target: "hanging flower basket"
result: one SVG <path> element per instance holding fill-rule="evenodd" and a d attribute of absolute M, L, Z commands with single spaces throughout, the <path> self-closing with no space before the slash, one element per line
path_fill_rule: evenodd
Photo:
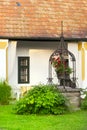
<path fill-rule="evenodd" d="M 58 79 L 62 79 L 66 78 L 66 79 L 70 78 L 70 74 L 67 73 L 63 74 L 65 73 L 60 73 L 56 72 L 57 77 Z"/>
<path fill-rule="evenodd" d="M 65 76 L 63 75 L 65 74 L 56 72 L 57 78 L 59 79 L 61 79 Z"/>
<path fill-rule="evenodd" d="M 63 79 L 61 78 L 67 77 L 67 79 L 72 72 L 72 69 L 68 66 L 64 60 L 62 60 L 60 56 L 58 56 L 53 58 L 52 57 L 51 63 L 54 68 L 56 72 L 58 80 L 59 79 Z"/>

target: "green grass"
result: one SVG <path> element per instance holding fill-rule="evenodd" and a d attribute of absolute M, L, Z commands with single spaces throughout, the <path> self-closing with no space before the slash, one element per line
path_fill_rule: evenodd
<path fill-rule="evenodd" d="M 12 106 L 10 105 L 8 106 L 0 106 L 0 130 L 87 130 L 87 111 L 80 111 L 74 112 L 70 114 L 60 115 L 54 116 L 56 115 L 41 115 L 43 116 L 37 115 L 16 115 L 12 113 Z"/>

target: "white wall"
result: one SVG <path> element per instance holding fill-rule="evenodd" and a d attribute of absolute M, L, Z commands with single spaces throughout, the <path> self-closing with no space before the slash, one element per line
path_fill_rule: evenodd
<path fill-rule="evenodd" d="M 8 44 L 8 40 L 6 39 L 0 39 L 0 80 L 6 80 L 6 59 L 7 61 L 6 56 L 6 51 Z"/>
<path fill-rule="evenodd" d="M 81 64 L 80 63 L 80 59 L 78 49 L 78 43 L 69 43 L 68 46 L 68 50 L 74 54 L 76 61 L 76 73 L 77 83 L 77 87 L 80 87 L 80 82 L 79 84 L 80 79 L 79 75 L 80 77 L 80 73 L 81 69 L 80 71 L 81 67 L 80 69 Z M 70 60 L 70 66 L 71 64 L 72 60 L 71 62 Z"/>
<path fill-rule="evenodd" d="M 78 77 L 79 87 L 82 88 L 87 88 L 87 49 L 85 49 L 84 47 L 84 43 L 84 42 L 80 44 L 82 44 L 82 48 L 80 48 L 79 53 L 79 55 L 78 60 L 79 58 L 78 66 L 78 70 L 79 74 Z M 82 74 L 83 69 L 82 66 L 82 60 L 83 62 L 82 57 L 83 53 L 82 55 L 82 49 L 83 47 L 84 49 L 85 55 L 84 59 L 85 57 L 85 62 L 83 63 L 85 66 L 85 72 L 84 79 L 81 78 L 83 77 Z M 87 44 L 87 43 L 86 42 L 86 44 Z"/>
<path fill-rule="evenodd" d="M 18 84 L 18 57 L 27 56 L 29 56 L 29 47 L 23 46 L 19 46 L 21 47 L 17 47 L 16 62 L 17 68 L 17 72 L 16 76 L 17 80 L 17 84 L 16 84 L 20 89 L 20 86 L 29 86 L 29 84 L 23 84 L 25 83 L 21 84 Z"/>
<path fill-rule="evenodd" d="M 21 42 L 17 44 L 15 43 L 17 42 L 9 43 L 8 58 L 9 65 L 8 68 L 8 72 L 9 82 L 12 86 L 13 88 L 15 87 L 19 87 L 20 89 L 20 86 L 30 86 L 35 84 L 42 83 L 46 84 L 47 82 L 48 74 L 48 70 L 49 58 L 50 56 L 53 52 L 58 46 L 58 43 L 56 42 L 52 42 L 48 43 L 44 42 L 32 42 L 28 41 L 30 42 Z M 30 83 L 28 84 L 18 84 L 18 56 L 30 56 Z M 78 44 L 76 43 L 70 43 L 68 47 L 69 50 L 74 54 L 76 58 L 76 62 L 77 76 L 77 78 L 79 73 L 78 66 L 79 62 L 77 61 L 79 61 L 78 56 Z M 52 74 L 53 78 L 53 83 L 58 83 L 58 82 L 55 71 L 53 70 Z"/>
<path fill-rule="evenodd" d="M 42 50 L 34 49 L 30 49 L 29 53 L 30 57 L 30 84 L 35 84 L 42 83 L 46 84 L 48 80 L 47 81 L 48 76 L 48 72 L 49 66 L 48 68 L 49 62 L 49 58 L 50 56 L 53 52 L 53 50 L 48 50 L 40 49 Z M 53 73 L 53 78 L 54 78 L 53 82 L 57 83 L 57 79 L 55 79 L 56 75 L 57 74 L 54 75 Z"/>
<path fill-rule="evenodd" d="M 77 72 L 78 70 L 78 79 L 79 87 L 81 88 L 83 86 L 82 81 L 82 65 L 81 61 L 82 63 L 81 56 L 81 51 L 79 51 L 78 54 L 79 54 L 78 59 L 79 60 L 78 65 Z"/>
<path fill-rule="evenodd" d="M 81 77 L 81 87 L 83 88 L 87 88 L 87 50 L 85 50 L 85 79 L 83 81 Z"/>
<path fill-rule="evenodd" d="M 37 84 L 42 83 L 46 84 L 48 82 L 47 77 L 48 79 L 48 72 L 49 58 L 50 56 L 53 52 L 55 50 L 58 43 L 54 44 L 52 41 L 52 43 L 40 42 L 32 42 L 26 43 L 25 41 L 22 45 L 22 43 L 18 44 L 17 53 L 17 57 L 20 56 L 29 56 L 30 58 L 30 83 L 28 84 L 16 84 L 19 86 L 29 86 Z M 55 72 L 53 72 L 53 78 L 54 78 L 53 82 L 56 83 L 59 81 L 57 80 Z M 53 49 L 54 47 L 55 49 Z"/>
<path fill-rule="evenodd" d="M 36 49 L 32 49 L 29 51 L 30 59 L 30 82 L 31 84 L 35 83 L 33 84 L 43 83 L 47 83 L 48 73 L 48 59 L 50 55 L 49 56 L 49 51 L 47 50 L 40 50 Z"/>
<path fill-rule="evenodd" d="M 84 88 L 87 88 L 87 49 L 85 52 L 85 81 L 83 83 Z"/>
<path fill-rule="evenodd" d="M 0 49 L 0 80 L 5 80 L 6 78 L 6 50 L 4 49 Z"/>
<path fill-rule="evenodd" d="M 17 62 L 16 53 L 16 48 L 17 42 L 15 41 L 11 41 L 10 43 L 9 41 L 8 48 L 8 80 L 9 84 L 13 87 L 11 88 L 15 88 L 17 83 L 17 67 L 16 60 Z"/>

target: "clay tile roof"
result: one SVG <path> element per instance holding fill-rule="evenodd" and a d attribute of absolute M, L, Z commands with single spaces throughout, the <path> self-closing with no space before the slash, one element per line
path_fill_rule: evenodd
<path fill-rule="evenodd" d="M 87 0 L 0 0 L 0 36 L 19 37 L 59 37 L 61 33 L 61 21 L 63 21 L 63 25 L 64 35 L 66 37 L 74 38 L 72 37 L 79 38 L 87 38 Z"/>

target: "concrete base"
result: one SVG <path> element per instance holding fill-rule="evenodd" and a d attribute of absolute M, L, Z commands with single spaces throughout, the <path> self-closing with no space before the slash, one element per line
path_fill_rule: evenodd
<path fill-rule="evenodd" d="M 66 97 L 68 98 L 66 99 L 69 99 L 70 104 L 73 110 L 77 110 L 80 109 L 80 104 L 81 100 L 80 96 L 81 98 L 80 89 L 79 88 L 75 88 L 67 87 L 66 85 L 65 90 L 63 86 L 58 86 L 58 88 L 62 94 Z"/>

